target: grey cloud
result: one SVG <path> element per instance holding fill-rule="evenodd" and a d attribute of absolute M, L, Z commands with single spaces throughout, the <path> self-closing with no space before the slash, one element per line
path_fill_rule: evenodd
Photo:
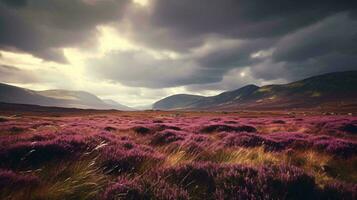
<path fill-rule="evenodd" d="M 202 88 L 195 83 L 197 76 L 204 87 L 210 87 L 209 84 L 222 84 L 222 87 L 216 86 L 212 88 L 227 88 L 223 82 L 224 77 L 230 74 L 232 70 L 247 67 L 251 67 L 251 75 L 255 80 L 268 81 L 284 80 L 288 81 L 325 72 L 355 69 L 357 65 L 353 65 L 356 53 L 354 44 L 356 40 L 355 29 L 356 25 L 355 16 L 357 5 L 355 1 L 318 0 L 308 1 L 291 1 L 275 0 L 269 2 L 260 0 L 223 0 L 219 1 L 209 0 L 199 0 L 195 1 L 183 0 L 179 1 L 171 0 L 154 0 L 152 5 L 148 8 L 133 8 L 125 16 L 127 24 L 118 27 L 137 43 L 160 50 L 170 50 L 179 52 L 184 55 L 190 55 L 185 57 L 186 62 L 195 63 L 196 70 L 191 73 L 199 73 L 199 74 L 187 76 L 187 78 L 173 84 L 161 84 L 166 86 L 182 84 L 191 87 Z M 265 51 L 271 49 L 275 54 L 262 57 L 251 58 L 251 55 L 259 51 Z M 213 47 L 198 53 L 195 51 L 208 45 Z M 161 80 L 153 78 L 151 82 L 158 82 Z M 180 60 L 178 65 L 184 65 Z M 210 38 L 219 38 L 216 41 Z M 166 63 L 159 63 L 165 65 L 171 66 Z"/>
<path fill-rule="evenodd" d="M 59 49 L 65 47 L 69 47 L 85 45 L 95 45 L 96 27 L 98 25 L 107 23 L 119 20 L 123 13 L 126 6 L 130 1 L 128 0 L 113 0 L 91 1 L 91 3 L 81 0 L 40 0 L 16 1 L 2 0 L 0 3 L 0 48 L 27 52 L 39 57 L 49 60 L 53 60 L 59 62 L 66 62 L 63 53 Z"/>
<path fill-rule="evenodd" d="M 254 77 L 268 81 L 278 79 L 284 79 L 287 81 L 294 81 L 308 77 L 321 74 L 330 72 L 343 71 L 357 70 L 357 60 L 355 55 L 342 54 L 338 53 L 330 53 L 316 58 L 315 58 L 297 62 L 276 62 L 270 59 L 266 60 L 263 62 L 253 66 L 251 66 L 252 73 Z"/>
<path fill-rule="evenodd" d="M 153 6 L 153 22 L 158 25 L 168 27 L 184 35 L 190 35 L 212 33 L 248 38 L 279 36 L 313 23 L 333 13 L 350 10 L 356 7 L 357 3 L 354 1 L 320 0 L 304 0 L 298 1 L 272 0 L 268 2 L 264 0 L 198 0 L 194 1 L 188 0 L 156 0 Z"/>
<path fill-rule="evenodd" d="M 294 80 L 304 78 L 308 76 L 316 75 L 324 73 L 339 71 L 357 70 L 357 56 L 355 55 L 343 54 L 333 52 L 315 59 L 310 59 L 305 61 L 299 62 L 292 62 L 285 64 L 286 73 L 281 75 L 286 75 L 287 78 L 290 78 L 290 80 Z"/>
<path fill-rule="evenodd" d="M 209 92 L 212 91 L 221 91 L 234 90 L 238 88 L 242 87 L 246 85 L 251 84 L 261 85 L 261 80 L 253 78 L 249 70 L 249 68 L 236 68 L 238 69 L 233 69 L 229 71 L 229 72 L 225 74 L 220 82 L 203 84 L 195 84 L 186 86 L 186 89 L 191 92 L 198 93 L 196 92 L 200 93 L 203 91 Z M 241 76 L 242 71 L 244 73 L 244 77 Z"/>
<path fill-rule="evenodd" d="M 268 80 L 279 78 L 284 78 L 291 81 L 323 73 L 338 71 L 357 70 L 357 48 L 355 45 L 357 42 L 357 22 L 348 17 L 344 12 L 330 17 L 314 25 L 305 28 L 281 39 L 275 46 L 275 51 L 272 56 L 261 63 L 252 66 L 252 71 L 256 78 L 261 78 Z"/>
<path fill-rule="evenodd" d="M 91 59 L 87 61 L 91 73 L 96 75 L 100 78 L 122 83 L 131 86 L 138 86 L 151 88 L 170 87 L 186 85 L 208 84 L 221 82 L 226 73 L 236 68 L 244 68 L 261 60 L 251 58 L 251 54 L 258 50 L 271 46 L 274 40 L 263 40 L 241 41 L 223 40 L 218 38 L 210 39 L 206 41 L 204 45 L 188 54 L 182 54 L 180 58 L 176 59 L 167 58 L 161 59 L 156 59 L 151 55 L 143 51 L 118 51 L 107 54 L 104 58 L 98 59 Z"/>
<path fill-rule="evenodd" d="M 210 51 L 206 52 L 202 55 L 198 56 L 197 60 L 202 67 L 213 68 L 217 68 L 226 71 L 235 68 L 240 67 L 244 67 L 253 64 L 258 60 L 250 58 L 252 54 L 259 50 L 269 48 L 273 43 L 274 45 L 275 40 L 269 39 L 256 39 L 254 40 L 246 40 L 228 41 L 227 45 L 223 46 L 219 44 L 209 44 L 211 45 L 218 46 Z"/>
<path fill-rule="evenodd" d="M 158 48 L 165 48 L 177 51 L 186 51 L 191 48 L 202 44 L 204 38 L 211 35 L 217 35 L 228 38 L 244 39 L 280 37 L 317 22 L 333 14 L 346 11 L 352 13 L 357 7 L 357 3 L 352 0 L 339 1 L 335 0 L 306 0 L 298 1 L 272 0 L 268 2 L 264 0 L 197 0 L 193 1 L 189 0 L 153 0 L 149 10 L 140 10 L 129 14 L 130 22 L 134 28 L 131 32 L 133 38 L 147 43 Z"/>
<path fill-rule="evenodd" d="M 342 54 L 352 54 L 356 55 L 357 51 L 357 46 L 355 45 L 357 42 L 357 21 L 352 20 L 345 14 L 338 14 L 307 28 L 301 30 L 282 39 L 276 46 L 276 50 L 273 56 L 276 61 L 288 61 L 295 62 L 322 56 L 334 52 L 338 52 Z"/>
<path fill-rule="evenodd" d="M 354 27 L 357 22 L 353 20 L 345 13 L 340 13 L 325 19 L 313 25 L 301 29 L 284 37 L 279 38 L 243 39 L 230 39 L 209 37 L 204 39 L 201 46 L 192 49 L 178 60 L 159 60 L 137 57 L 140 53 L 125 55 L 121 53 L 109 56 L 105 59 L 111 63 L 98 61 L 96 74 L 100 74 L 101 78 L 119 82 L 132 86 L 151 87 L 168 87 L 184 85 L 192 91 L 205 88 L 209 90 L 232 88 L 235 84 L 232 82 L 236 81 L 238 87 L 245 83 L 281 82 L 281 80 L 292 81 L 310 76 L 328 72 L 350 70 L 357 70 L 355 43 L 356 31 Z M 229 78 L 235 70 L 244 69 L 249 68 L 251 80 L 243 82 L 239 79 Z M 269 53 L 261 57 L 252 57 L 253 54 L 261 51 L 272 51 L 274 54 Z"/>
<path fill-rule="evenodd" d="M 175 60 L 168 58 L 160 59 L 156 59 L 151 55 L 142 51 L 133 51 L 127 52 L 118 51 L 107 54 L 104 58 L 98 59 L 91 59 L 87 61 L 88 69 L 90 74 L 94 74 L 99 78 L 117 82 L 130 86 L 153 88 L 171 87 L 192 84 L 199 84 L 220 81 L 222 77 L 217 74 L 217 69 L 209 69 L 201 68 L 193 59 L 189 58 L 175 59 Z"/>

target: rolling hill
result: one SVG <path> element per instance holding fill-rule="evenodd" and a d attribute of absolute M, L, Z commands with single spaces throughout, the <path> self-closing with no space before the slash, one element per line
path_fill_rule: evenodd
<path fill-rule="evenodd" d="M 349 71 L 347 72 L 338 72 L 320 75 L 287 84 L 275 85 L 268 85 L 260 87 L 253 85 L 248 85 L 236 90 L 224 92 L 218 95 L 209 97 L 199 96 L 195 96 L 195 99 L 185 98 L 182 101 L 182 97 L 190 97 L 190 95 L 180 95 L 178 99 L 176 94 L 156 102 L 153 106 L 154 109 L 169 110 L 183 109 L 194 110 L 220 110 L 243 109 L 276 109 L 299 108 L 313 108 L 333 105 L 338 106 L 349 104 L 355 104 L 357 101 L 357 71 Z"/>
<path fill-rule="evenodd" d="M 82 91 L 56 90 L 36 91 L 14 86 L 0 83 L 0 102 L 9 103 L 48 106 L 60 107 L 71 108 L 94 109 L 106 109 L 129 110 L 134 110 L 126 106 L 120 104 L 112 100 L 111 99 L 111 103 L 108 103 L 94 95 L 90 93 Z"/>

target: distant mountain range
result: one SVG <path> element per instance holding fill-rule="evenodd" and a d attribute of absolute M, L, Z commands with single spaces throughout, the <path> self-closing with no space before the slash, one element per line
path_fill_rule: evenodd
<path fill-rule="evenodd" d="M 118 103 L 112 100 L 103 100 L 92 94 L 87 92 L 81 91 L 58 90 L 54 90 L 36 91 L 14 86 L 0 83 L 0 102 L 7 103 L 25 104 L 45 106 L 49 106 L 71 108 L 94 109 L 110 109 L 123 110 L 127 111 L 133 109 Z"/>
<path fill-rule="evenodd" d="M 253 85 L 248 85 L 236 90 L 224 92 L 218 95 L 209 97 L 184 94 L 180 94 L 167 97 L 153 104 L 153 109 L 168 110 L 221 110 L 244 109 L 280 109 L 303 108 L 314 108 L 326 106 L 334 106 L 357 105 L 357 71 L 349 71 L 347 72 L 337 72 L 316 76 L 287 84 L 275 85 L 268 85 L 260 87 Z"/>
<path fill-rule="evenodd" d="M 224 92 L 218 95 L 206 97 L 197 95 L 183 94 L 172 95 L 154 103 L 152 109 L 163 110 L 236 110 L 248 109 L 252 110 L 275 109 L 310 108 L 339 107 L 343 107 L 348 110 L 348 106 L 352 106 L 357 108 L 357 71 L 349 71 L 347 72 L 337 72 L 316 76 L 287 84 L 275 85 L 268 85 L 260 87 L 253 85 L 248 85 L 236 90 Z M 0 102 L 6 103 L 35 105 L 57 107 L 91 109 L 97 109 L 101 110 L 108 109 L 125 110 L 123 111 L 136 110 L 109 99 L 103 100 L 92 94 L 84 91 L 54 90 L 36 91 L 10 85 L 0 83 Z"/>

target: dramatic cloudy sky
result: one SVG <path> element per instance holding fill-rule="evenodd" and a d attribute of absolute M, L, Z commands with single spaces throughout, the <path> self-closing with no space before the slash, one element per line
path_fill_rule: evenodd
<path fill-rule="evenodd" d="M 85 90 L 104 98 L 111 98 L 129 106 L 138 106 L 150 104 L 154 101 L 166 96 L 177 93 L 189 93 L 207 95 L 212 95 L 224 90 L 235 89 L 250 83 L 259 85 L 292 81 L 318 74 L 337 71 L 357 70 L 357 1 L 352 0 L 183 0 L 0 0 L 0 82 L 12 84 L 38 90 L 55 88 L 60 89 Z"/>

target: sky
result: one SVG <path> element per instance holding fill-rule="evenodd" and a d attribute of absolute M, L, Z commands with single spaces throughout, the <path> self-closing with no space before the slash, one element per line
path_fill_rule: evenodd
<path fill-rule="evenodd" d="M 57 89 L 82 90 L 92 93 L 104 99 L 112 99 L 129 106 L 145 106 L 172 94 L 184 93 L 204 95 L 214 95 L 226 90 L 233 90 L 248 84 L 264 85 L 290 82 L 315 75 L 338 71 L 357 70 L 357 1 L 353 0 L 208 0 L 0 0 L 0 82 L 6 83 L 36 90 Z"/>

